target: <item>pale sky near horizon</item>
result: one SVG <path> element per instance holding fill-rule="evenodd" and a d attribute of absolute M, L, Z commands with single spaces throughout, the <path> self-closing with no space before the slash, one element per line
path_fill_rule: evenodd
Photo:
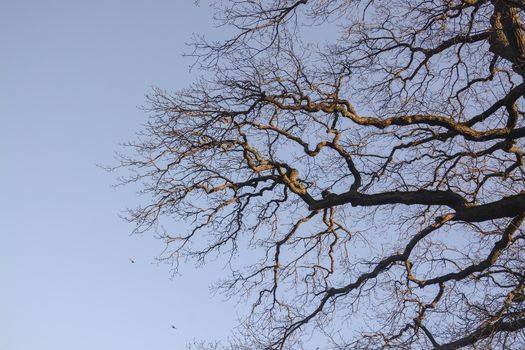
<path fill-rule="evenodd" d="M 227 335 L 236 317 L 235 304 L 210 296 L 208 285 L 218 276 L 219 265 L 196 270 L 189 266 L 183 268 L 183 276 L 170 279 L 169 266 L 153 264 L 163 244 L 149 235 L 129 237 L 132 227 L 116 215 L 140 200 L 130 188 L 112 189 L 116 174 L 102 171 L 96 164 L 111 164 L 120 142 L 130 140 L 148 116 L 136 106 L 143 104 L 151 86 L 175 90 L 188 86 L 192 79 L 187 67 L 193 60 L 182 57 L 191 34 L 210 31 L 212 13 L 205 3 L 196 8 L 191 1 L 155 0 L 151 1 L 109 0 L 74 1 L 70 0 L 2 1 L 0 16 L 0 162 L 0 350 L 145 350 L 182 349 L 193 339 L 219 339 Z"/>

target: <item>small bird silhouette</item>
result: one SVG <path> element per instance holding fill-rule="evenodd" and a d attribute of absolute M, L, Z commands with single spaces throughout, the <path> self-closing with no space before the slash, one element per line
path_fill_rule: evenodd
<path fill-rule="evenodd" d="M 326 189 L 321 192 L 321 195 L 324 200 L 325 199 L 329 198 L 329 197 L 334 195 L 330 190 Z"/>
<path fill-rule="evenodd" d="M 178 328 L 173 325 L 171 325 L 171 328 L 175 330 Z"/>
<path fill-rule="evenodd" d="M 135 263 L 135 260 L 131 258 L 129 258 L 129 259 L 132 264 Z"/>

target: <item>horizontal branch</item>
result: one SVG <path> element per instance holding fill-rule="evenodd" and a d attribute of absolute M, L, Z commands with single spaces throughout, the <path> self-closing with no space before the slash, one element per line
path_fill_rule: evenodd
<path fill-rule="evenodd" d="M 339 205 L 349 204 L 353 206 L 360 206 L 364 207 L 396 204 L 415 205 L 424 205 L 447 206 L 456 211 L 456 215 L 455 220 L 474 222 L 479 222 L 494 219 L 509 217 L 514 217 L 519 214 L 525 212 L 525 193 L 521 193 L 513 196 L 505 197 L 497 201 L 480 205 L 474 205 L 458 194 L 451 191 L 427 190 L 418 190 L 416 191 L 394 191 L 375 194 L 364 194 L 353 191 L 340 194 L 333 194 L 325 199 L 308 203 L 310 209 L 315 210 L 324 209 Z"/>
<path fill-rule="evenodd" d="M 480 327 L 476 330 L 468 335 L 462 338 L 452 342 L 435 347 L 434 350 L 450 350 L 457 349 L 468 346 L 474 344 L 480 340 L 487 338 L 492 335 L 499 332 L 514 332 L 525 328 L 525 318 L 521 318 L 513 321 L 505 322 L 502 321 L 490 324 Z"/>

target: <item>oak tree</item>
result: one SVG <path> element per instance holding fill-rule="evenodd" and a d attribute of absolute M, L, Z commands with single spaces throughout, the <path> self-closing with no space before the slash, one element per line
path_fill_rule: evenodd
<path fill-rule="evenodd" d="M 204 264 L 219 256 L 228 260 L 228 269 L 214 287 L 225 295 L 245 297 L 252 307 L 232 340 L 237 349 L 299 349 L 324 336 L 326 349 L 523 349 L 525 345 L 525 237 L 522 225 L 525 215 L 523 149 L 525 133 L 525 0 L 237 0 L 215 2 L 218 24 L 231 28 L 232 36 L 216 42 L 196 36 L 192 53 L 203 77 L 181 92 L 155 89 L 148 98 L 149 121 L 139 137 L 121 157 L 121 166 L 133 172 L 124 182 L 140 182 L 148 202 L 129 213 L 139 232 L 151 230 L 163 219 L 188 222 L 189 231 L 156 230 L 167 245 L 163 257 L 177 265 L 189 259 Z"/>

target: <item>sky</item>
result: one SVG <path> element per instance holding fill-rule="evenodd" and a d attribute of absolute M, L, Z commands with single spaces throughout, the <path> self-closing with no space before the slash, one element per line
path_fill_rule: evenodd
<path fill-rule="evenodd" d="M 227 335 L 237 316 L 236 305 L 210 295 L 208 288 L 220 272 L 220 266 L 209 265 L 204 269 L 184 268 L 182 277 L 170 278 L 170 266 L 155 263 L 163 244 L 150 235 L 130 236 L 133 227 L 117 215 L 141 201 L 132 188 L 113 188 L 117 174 L 104 171 L 96 164 L 114 164 L 114 152 L 119 150 L 119 143 L 131 140 L 148 116 L 137 107 L 145 103 L 145 96 L 153 86 L 174 90 L 186 87 L 196 75 L 188 70 L 192 60 L 183 56 L 192 33 L 211 33 L 211 12 L 204 3 L 196 7 L 191 0 L 103 0 L 78 1 L 19 0 L 0 3 L 0 260 L 0 350 L 110 350 L 182 349 L 193 339 L 219 339 Z"/>

